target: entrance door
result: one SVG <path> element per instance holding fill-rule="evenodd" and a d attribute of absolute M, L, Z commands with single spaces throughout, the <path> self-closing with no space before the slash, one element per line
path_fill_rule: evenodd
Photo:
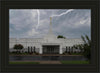
<path fill-rule="evenodd" d="M 59 45 L 44 45 L 42 46 L 43 48 L 43 53 L 46 54 L 58 54 L 59 52 Z"/>

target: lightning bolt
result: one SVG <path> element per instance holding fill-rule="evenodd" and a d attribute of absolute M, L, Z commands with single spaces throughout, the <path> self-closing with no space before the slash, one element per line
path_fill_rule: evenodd
<path fill-rule="evenodd" d="M 88 21 L 90 20 L 88 18 L 85 20 L 80 21 L 81 24 L 83 24 Z"/>
<path fill-rule="evenodd" d="M 67 10 L 67 11 L 62 13 L 58 15 L 53 15 L 50 17 L 58 17 L 69 13 L 70 12 L 71 12 L 75 9 L 71 9 Z"/>
<path fill-rule="evenodd" d="M 38 23 L 36 27 L 36 29 L 38 29 L 40 18 L 40 12 L 37 8 L 38 19 Z"/>
<path fill-rule="evenodd" d="M 73 11 L 75 9 L 71 9 L 67 10 L 67 11 L 62 13 L 59 15 L 53 15 L 50 17 L 57 17 L 61 16 L 65 14 L 69 14 L 68 13 Z M 36 27 L 36 29 L 38 29 L 40 20 L 40 13 L 39 9 L 37 9 L 38 19 L 38 23 Z"/>

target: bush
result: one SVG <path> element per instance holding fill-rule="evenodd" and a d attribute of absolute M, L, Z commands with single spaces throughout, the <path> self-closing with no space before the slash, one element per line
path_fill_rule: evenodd
<path fill-rule="evenodd" d="M 24 48 L 23 45 L 19 44 L 15 44 L 13 48 L 17 50 L 17 53 L 20 53 L 20 51 L 18 51 Z"/>

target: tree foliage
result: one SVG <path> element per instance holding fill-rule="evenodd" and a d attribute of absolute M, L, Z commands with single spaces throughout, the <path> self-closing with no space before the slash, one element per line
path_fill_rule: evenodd
<path fill-rule="evenodd" d="M 13 48 L 17 50 L 17 51 L 23 49 L 24 48 L 23 45 L 19 44 L 15 44 Z"/>
<path fill-rule="evenodd" d="M 58 35 L 57 39 L 58 38 L 65 38 L 63 39 L 67 38 L 61 35 Z"/>
<path fill-rule="evenodd" d="M 82 53 L 86 58 L 90 59 L 91 55 L 91 49 L 90 51 L 91 45 L 91 41 L 87 35 L 83 36 L 81 36 L 81 37 L 84 42 L 84 44 L 74 45 L 73 47 L 77 49 L 78 47 L 82 52 Z"/>

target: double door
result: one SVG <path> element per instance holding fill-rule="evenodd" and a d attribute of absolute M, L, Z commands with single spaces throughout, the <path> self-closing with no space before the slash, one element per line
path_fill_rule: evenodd
<path fill-rule="evenodd" d="M 58 54 L 59 52 L 59 45 L 44 45 L 43 48 L 43 53 L 46 54 Z"/>

